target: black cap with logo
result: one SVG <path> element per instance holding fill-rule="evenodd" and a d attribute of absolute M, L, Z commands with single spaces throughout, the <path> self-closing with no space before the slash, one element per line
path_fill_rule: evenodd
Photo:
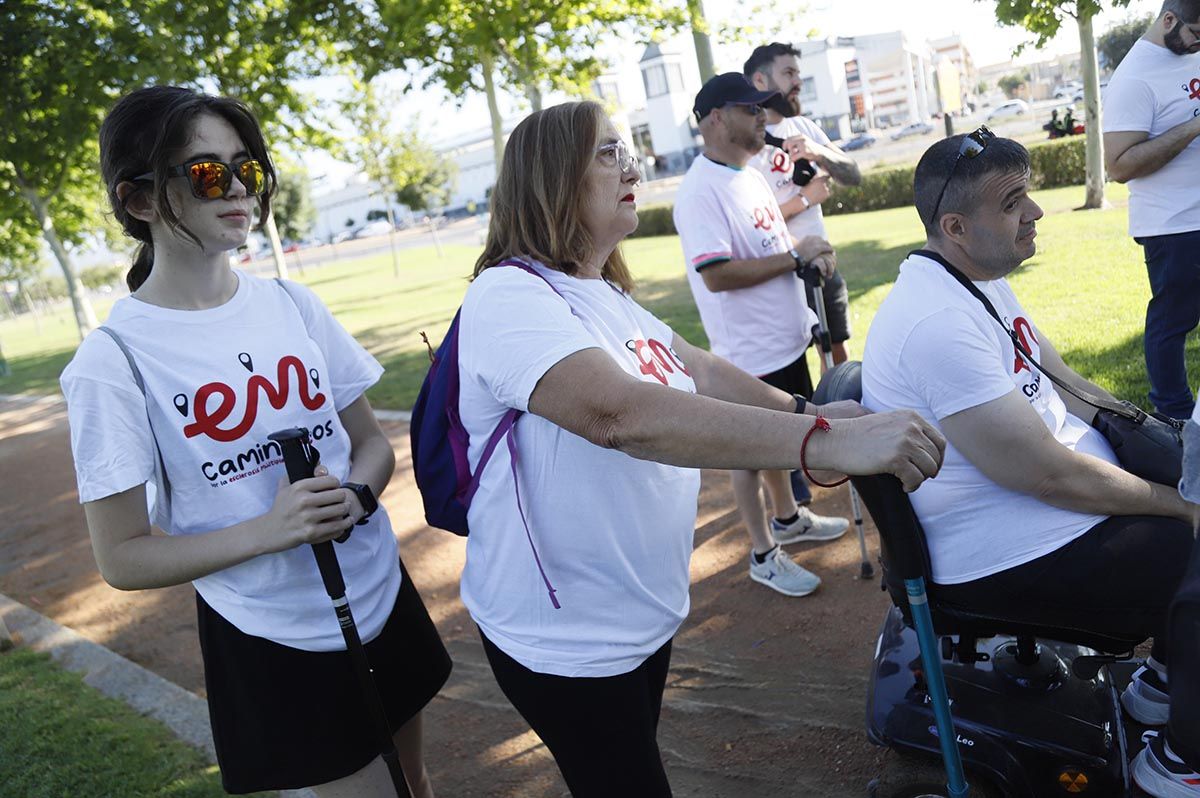
<path fill-rule="evenodd" d="M 742 73 L 730 72 L 713 77 L 704 84 L 696 96 L 693 108 L 697 121 L 701 120 L 713 110 L 728 104 L 745 105 L 763 105 L 769 100 L 780 95 L 775 91 L 758 91 Z"/>

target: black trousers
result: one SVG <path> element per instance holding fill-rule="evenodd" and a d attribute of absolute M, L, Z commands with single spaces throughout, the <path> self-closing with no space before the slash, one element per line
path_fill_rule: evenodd
<path fill-rule="evenodd" d="M 1029 562 L 968 583 L 935 586 L 937 596 L 953 603 L 1037 619 L 1049 611 L 1069 618 L 1072 625 L 1083 630 L 1140 638 L 1154 637 L 1153 654 L 1161 663 L 1168 663 L 1167 615 L 1169 607 L 1181 583 L 1193 548 L 1193 533 L 1189 524 L 1169 518 L 1148 516 L 1112 516 L 1058 550 Z"/>
<path fill-rule="evenodd" d="M 631 672 L 609 677 L 566 677 L 532 672 L 500 650 L 481 632 L 483 647 L 500 688 L 550 750 L 573 796 L 577 798 L 628 796 L 640 798 L 669 798 L 671 792 L 657 743 L 656 734 L 671 652 L 671 640 Z"/>
<path fill-rule="evenodd" d="M 1195 545 L 1190 564 L 1182 586 L 1171 607 L 1169 621 L 1169 635 L 1172 642 L 1168 665 L 1171 702 L 1168 735 L 1172 749 L 1193 767 L 1200 769 L 1200 545 Z"/>

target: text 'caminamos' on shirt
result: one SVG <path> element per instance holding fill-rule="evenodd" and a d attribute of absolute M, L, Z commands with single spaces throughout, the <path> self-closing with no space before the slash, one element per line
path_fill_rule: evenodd
<path fill-rule="evenodd" d="M 290 283 L 293 300 L 279 284 L 237 272 L 238 286 L 233 298 L 219 307 L 202 310 L 171 310 L 128 297 L 115 302 L 107 322 L 128 345 L 145 381 L 146 397 L 139 391 L 126 360 L 114 341 L 100 330 L 89 334 L 60 378 L 66 398 L 81 502 L 96 501 L 146 483 L 152 522 L 171 535 L 195 535 L 222 529 L 268 513 L 286 472 L 278 444 L 267 439 L 271 432 L 305 426 L 331 475 L 344 480 L 350 468 L 350 440 L 337 415 L 379 379 L 383 368 L 344 330 L 310 289 Z M 322 651 L 344 649 L 344 642 L 309 545 L 262 556 L 193 581 L 195 588 L 214 609 L 243 632 L 303 650 Z M 379 510 L 336 549 L 362 639 L 370 640 L 382 629 L 400 587 L 397 549 L 386 512 Z M 171 489 L 165 502 L 154 439 L 160 446 Z"/>
<path fill-rule="evenodd" d="M 864 351 L 862 377 L 863 405 L 874 412 L 912 409 L 940 430 L 943 419 L 1017 391 L 1026 399 L 1060 445 L 1117 464 L 1111 448 L 1098 432 L 1068 411 L 1052 383 L 1017 354 L 1012 340 L 980 303 L 936 261 L 914 253 L 901 264 L 899 277 L 871 323 Z M 978 579 L 1027 562 L 1056 550 L 1104 520 L 1105 516 L 1064 510 L 994 483 L 948 441 L 941 471 L 909 496 L 926 534 L 935 583 L 955 584 Z M 974 283 L 992 302 L 1001 317 L 1040 362 L 1040 332 L 1019 303 L 1005 279 Z M 1011 468 L 1022 469 L 1022 451 L 1011 451 Z"/>
<path fill-rule="evenodd" d="M 687 278 L 713 352 L 752 375 L 761 376 L 779 370 L 800 358 L 811 341 L 811 330 L 818 320 L 805 301 L 803 282 L 791 271 L 750 287 L 720 292 L 709 291 L 700 273 L 704 268 L 720 268 L 725 261 L 759 258 L 787 253 L 791 247 L 791 236 L 779 206 L 762 175 L 754 168 L 739 169 L 719 164 L 702 155 L 694 160 L 678 190 L 673 216 L 685 255 Z"/>
<path fill-rule="evenodd" d="M 520 502 L 542 567 L 562 608 L 553 608 L 519 510 L 508 447 L 502 442 L 485 468 L 469 510 L 470 533 L 461 585 L 462 600 L 484 634 L 509 656 L 535 672 L 574 677 L 607 677 L 632 671 L 674 635 L 689 609 L 688 576 L 699 487 L 699 471 L 643 460 L 593 443 L 528 411 L 516 421 Z M 584 350 L 599 349 L 632 379 L 670 390 L 696 392 L 688 367 L 673 349 L 674 332 L 613 285 L 601 279 L 578 279 L 535 263 L 533 267 L 555 286 L 518 268 L 498 266 L 484 270 L 467 291 L 459 320 L 460 416 L 470 436 L 469 463 L 474 471 L 487 440 L 509 407 L 527 411 L 530 397 L 546 373 L 563 359 Z"/>

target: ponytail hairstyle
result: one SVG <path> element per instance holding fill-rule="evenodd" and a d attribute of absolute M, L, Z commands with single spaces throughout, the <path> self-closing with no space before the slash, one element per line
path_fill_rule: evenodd
<path fill-rule="evenodd" d="M 146 191 L 158 213 L 172 229 L 200 244 L 199 240 L 178 218 L 167 198 L 167 172 L 189 141 L 197 117 L 205 113 L 221 117 L 235 129 L 251 157 L 259 160 L 264 169 L 265 191 L 258 198 L 258 224 L 264 223 L 270 213 L 270 199 L 277 186 L 276 176 L 258 121 L 245 105 L 232 98 L 214 96 L 176 86 L 154 86 L 139 89 L 121 98 L 108 113 L 101 127 L 99 138 L 101 173 L 114 216 L 128 235 L 141 242 L 125 280 L 131 292 L 140 287 L 150 274 L 154 260 L 153 242 L 149 224 L 131 215 L 126 207 L 134 193 Z M 120 197 L 118 189 L 124 182 L 131 185 Z M 151 172 L 153 179 L 137 180 L 133 178 Z"/>

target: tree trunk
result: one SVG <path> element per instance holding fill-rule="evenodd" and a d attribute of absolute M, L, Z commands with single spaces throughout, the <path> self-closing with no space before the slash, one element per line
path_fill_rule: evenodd
<path fill-rule="evenodd" d="M 530 103 L 532 111 L 536 112 L 542 110 L 543 106 L 542 92 L 532 79 L 524 85 L 526 96 Z"/>
<path fill-rule="evenodd" d="M 62 268 L 68 293 L 71 300 L 79 334 L 81 340 L 99 324 L 90 302 L 86 296 L 66 249 L 54 228 L 53 221 L 49 216 L 47 204 L 32 188 L 24 184 L 18 176 L 17 183 L 20 190 L 32 207 L 44 237 Z"/>
<path fill-rule="evenodd" d="M 274 212 L 269 214 L 264 226 L 270 242 L 275 263 L 277 277 L 284 279 L 288 279 L 288 271 L 278 230 L 274 217 Z"/>
<path fill-rule="evenodd" d="M 502 120 L 498 106 L 496 90 L 494 79 L 494 59 L 490 53 L 481 53 L 480 60 L 491 123 L 494 155 L 495 173 L 498 179 L 503 158 L 504 142 L 502 127 Z"/>
<path fill-rule="evenodd" d="M 1093 34 L 1092 17 L 1081 14 L 1078 21 L 1081 50 L 1081 69 L 1084 87 L 1086 150 L 1086 197 L 1083 209 L 1101 208 L 1106 206 L 1103 143 L 1100 118 L 1100 94 L 1099 90 L 1097 52 Z"/>
<path fill-rule="evenodd" d="M 705 15 L 703 0 L 688 0 L 688 9 L 701 82 L 704 83 L 716 75 L 715 71 L 711 46 L 708 34 L 709 28 Z"/>

